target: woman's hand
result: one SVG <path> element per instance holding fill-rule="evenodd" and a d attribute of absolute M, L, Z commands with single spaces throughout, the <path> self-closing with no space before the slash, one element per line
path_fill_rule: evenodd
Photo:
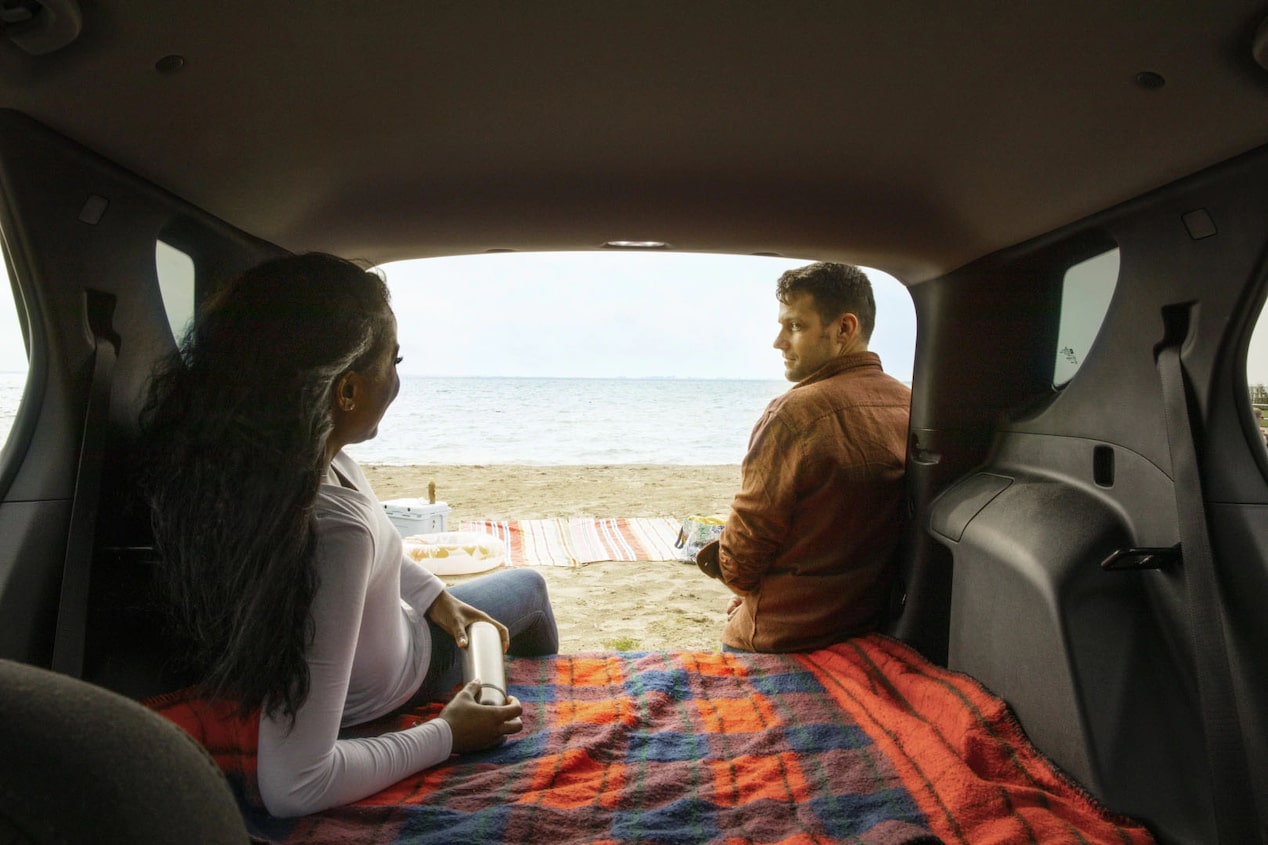
<path fill-rule="evenodd" d="M 467 628 L 475 621 L 485 621 L 494 625 L 499 632 L 504 654 L 509 648 L 509 633 L 507 628 L 483 612 L 453 597 L 447 590 L 443 590 L 425 613 L 426 618 L 451 635 L 460 648 L 468 648 Z"/>
<path fill-rule="evenodd" d="M 726 609 L 726 613 L 728 620 L 737 611 L 742 604 L 742 598 L 739 596 L 732 596 L 729 601 Z"/>
<path fill-rule="evenodd" d="M 478 703 L 475 697 L 480 691 L 480 679 L 473 679 L 440 712 L 439 717 L 450 725 L 452 736 L 452 749 L 454 753 L 465 753 L 494 747 L 504 741 L 506 735 L 516 733 L 522 729 L 522 707 L 517 698 L 508 697 L 507 704 L 499 706 L 485 705 Z"/>

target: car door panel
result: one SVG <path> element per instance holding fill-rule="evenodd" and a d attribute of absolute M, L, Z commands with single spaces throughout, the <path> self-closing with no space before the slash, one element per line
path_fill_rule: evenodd
<path fill-rule="evenodd" d="M 159 237 L 196 257 L 198 291 L 203 295 L 231 273 L 281 251 L 215 219 L 20 114 L 0 110 L 0 221 L 10 267 L 29 322 L 29 387 L 0 471 L 0 618 L 0 656 L 47 667 L 51 659 L 70 514 L 74 500 L 94 347 L 85 312 L 86 291 L 93 290 L 113 299 L 113 325 L 119 336 L 108 412 L 104 463 L 98 545 L 144 543 L 130 532 L 144 529 L 136 511 L 122 506 L 132 498 L 128 485 L 130 449 L 146 384 L 156 360 L 174 347 L 156 276 L 155 243 Z M 93 632 L 96 653 L 105 645 L 100 632 Z M 111 586 L 98 578 L 94 591 Z"/>
<path fill-rule="evenodd" d="M 930 532 L 952 555 L 947 665 L 971 674 L 1008 700 L 1038 746 L 1110 804 L 1159 827 L 1164 841 L 1210 841 L 1210 784 L 1195 677 L 1195 653 L 1182 563 L 1163 557 L 1161 569 L 1105 572 L 1099 564 L 1115 551 L 1139 547 L 1167 549 L 1178 544 L 1177 507 L 1155 350 L 1164 335 L 1164 308 L 1184 306 L 1192 316 L 1191 334 L 1181 353 L 1198 410 L 1195 429 L 1211 538 L 1230 639 L 1229 655 L 1255 794 L 1268 794 L 1263 712 L 1268 712 L 1268 681 L 1260 669 L 1268 634 L 1255 598 L 1268 590 L 1263 446 L 1248 436 L 1241 418 L 1249 415 L 1243 367 L 1250 302 L 1262 301 L 1264 233 L 1268 232 L 1267 191 L 1246 189 L 1268 180 L 1268 157 L 1251 154 L 1044 238 L 957 271 L 955 283 L 931 298 L 913 290 L 919 316 L 941 321 L 922 301 L 956 297 L 961 313 L 975 309 L 975 327 L 1011 320 L 987 346 L 1026 336 L 1023 346 L 1051 342 L 1056 309 L 1021 310 L 986 294 L 1000 277 L 1054 289 L 1082 243 L 1100 238 L 1122 251 L 1118 284 L 1097 339 L 1075 377 L 1060 391 L 1045 385 L 1042 367 L 1023 377 L 994 378 L 992 355 L 962 355 L 951 340 L 923 349 L 943 369 L 974 366 L 976 374 L 960 378 L 961 417 L 978 422 L 1011 403 L 993 422 L 993 440 L 967 478 L 943 490 L 928 511 Z M 912 420 L 937 429 L 940 418 L 961 422 L 916 394 Z M 1010 480 L 1006 488 L 982 504 L 980 473 Z M 1197 209 L 1214 221 L 1217 232 L 1193 234 L 1184 219 Z M 1004 357 L 998 366 L 1015 374 L 1019 364 Z"/>

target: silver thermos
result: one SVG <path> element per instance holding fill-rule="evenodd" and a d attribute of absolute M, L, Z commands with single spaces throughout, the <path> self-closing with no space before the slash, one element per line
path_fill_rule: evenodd
<path fill-rule="evenodd" d="M 489 622 L 478 621 L 471 624 L 468 629 L 468 646 L 463 652 L 463 679 L 464 685 L 476 678 L 480 678 L 481 686 L 476 698 L 479 703 L 497 706 L 507 704 L 507 697 L 501 637 L 496 627 Z"/>

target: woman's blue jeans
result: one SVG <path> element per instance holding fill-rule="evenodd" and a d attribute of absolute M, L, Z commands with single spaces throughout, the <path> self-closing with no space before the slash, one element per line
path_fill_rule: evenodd
<path fill-rule="evenodd" d="M 544 578 L 535 570 L 523 568 L 501 570 L 448 588 L 454 597 L 486 613 L 507 627 L 510 635 L 509 654 L 519 656 L 541 656 L 557 654 L 558 648 L 558 633 Z M 461 683 L 462 663 L 454 638 L 429 621 L 432 643 L 432 653 L 426 678 L 412 700 L 417 703 L 448 700 L 456 686 Z"/>

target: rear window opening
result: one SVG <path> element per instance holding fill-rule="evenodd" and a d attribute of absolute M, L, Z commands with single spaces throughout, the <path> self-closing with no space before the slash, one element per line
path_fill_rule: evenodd
<path fill-rule="evenodd" d="M 674 537 L 686 517 L 724 518 L 739 487 L 740 465 L 754 425 L 770 400 L 787 390 L 781 353 L 772 347 L 778 330 L 775 285 L 780 273 L 810 260 L 699 254 L 607 252 L 552 254 L 500 254 L 400 262 L 383 266 L 399 325 L 401 391 L 373 439 L 346 449 L 362 464 L 380 500 L 415 509 L 414 523 L 461 533 L 494 533 L 522 546 L 546 574 L 565 651 L 718 648 L 730 591 L 675 556 Z M 877 321 L 870 345 L 887 372 L 910 385 L 915 341 L 915 309 L 906 288 L 893 277 L 865 268 L 877 302 Z"/>
<path fill-rule="evenodd" d="M 358 461 L 393 464 L 739 464 L 752 426 L 768 401 L 787 389 L 779 352 L 771 347 L 777 331 L 774 285 L 781 272 L 810 261 L 731 255 L 606 253 L 485 255 L 400 262 L 381 267 L 391 290 L 401 348 L 402 391 L 374 440 L 355 448 Z M 908 291 L 892 276 L 868 269 L 877 302 L 877 324 L 870 344 L 890 374 L 910 385 L 915 337 L 915 313 Z"/>

